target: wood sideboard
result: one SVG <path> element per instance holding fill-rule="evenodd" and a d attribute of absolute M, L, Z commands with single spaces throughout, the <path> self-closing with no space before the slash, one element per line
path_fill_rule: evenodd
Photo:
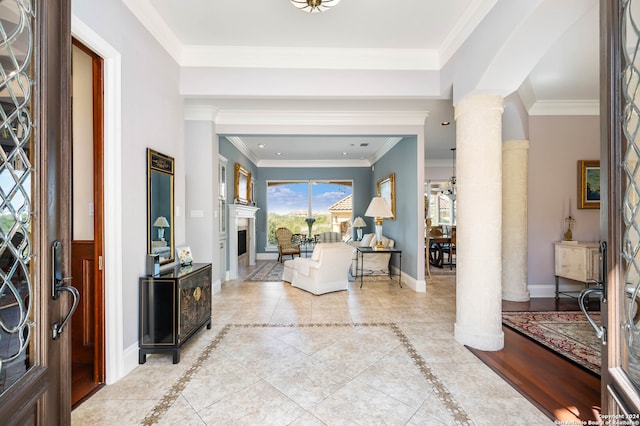
<path fill-rule="evenodd" d="M 145 276 L 139 279 L 139 301 L 140 305 L 139 332 L 139 364 L 146 363 L 146 354 L 151 354 L 169 352 L 173 354 L 173 364 L 178 363 L 180 359 L 180 349 L 195 333 L 206 325 L 209 330 L 211 326 L 212 269 L 210 264 L 194 264 L 190 266 L 177 267 L 163 271 L 156 277 Z"/>
<path fill-rule="evenodd" d="M 600 255 L 599 250 L 599 242 L 558 241 L 554 243 L 555 249 L 555 297 L 558 301 L 560 294 L 575 297 L 579 291 L 559 291 L 559 278 L 564 278 L 580 282 L 584 285 L 584 288 L 598 284 L 599 278 Z"/>

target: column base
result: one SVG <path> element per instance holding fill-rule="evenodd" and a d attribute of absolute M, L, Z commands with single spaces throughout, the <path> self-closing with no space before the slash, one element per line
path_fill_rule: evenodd
<path fill-rule="evenodd" d="M 506 301 L 519 302 L 526 302 L 530 301 L 530 294 L 528 290 L 524 293 L 520 292 L 507 292 L 503 293 L 502 298 L 502 299 Z"/>
<path fill-rule="evenodd" d="M 486 351 L 497 351 L 504 348 L 504 334 L 501 329 L 497 334 L 486 335 L 488 334 L 479 334 L 465 330 L 456 323 L 454 326 L 454 337 L 457 342 L 476 349 Z"/>

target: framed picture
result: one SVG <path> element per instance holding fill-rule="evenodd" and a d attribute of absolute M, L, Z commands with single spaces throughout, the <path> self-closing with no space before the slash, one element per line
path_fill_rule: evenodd
<path fill-rule="evenodd" d="M 191 251 L 189 246 L 181 246 L 183 247 L 178 247 L 176 250 L 178 258 L 180 262 L 181 266 L 187 266 L 192 264 L 193 263 L 193 259 Z"/>
<path fill-rule="evenodd" d="M 382 179 L 377 182 L 377 188 L 378 196 L 382 197 L 386 200 L 390 207 L 393 214 L 393 217 L 387 220 L 396 220 L 396 211 L 395 188 L 395 173 L 391 173 L 387 178 Z"/>
<path fill-rule="evenodd" d="M 251 184 L 252 180 L 251 173 L 247 170 L 242 167 L 239 163 L 235 163 L 235 202 L 241 204 L 250 204 L 251 200 Z"/>
<path fill-rule="evenodd" d="M 578 199 L 579 201 L 578 208 L 583 209 L 600 209 L 600 164 L 599 160 L 578 160 Z"/>

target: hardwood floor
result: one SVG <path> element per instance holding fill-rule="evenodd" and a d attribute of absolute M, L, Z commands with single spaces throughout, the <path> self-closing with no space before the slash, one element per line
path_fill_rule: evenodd
<path fill-rule="evenodd" d="M 479 358 L 552 419 L 567 422 L 597 420 L 600 406 L 600 378 L 507 327 L 503 327 L 504 333 L 504 349 L 496 352 L 486 352 L 468 348 Z M 525 302 L 503 302 L 503 311 L 570 311 L 579 310 L 576 301 L 572 299 L 562 299 L 557 303 L 554 298 L 540 298 Z M 591 310 L 599 310 L 598 302 L 592 302 Z"/>

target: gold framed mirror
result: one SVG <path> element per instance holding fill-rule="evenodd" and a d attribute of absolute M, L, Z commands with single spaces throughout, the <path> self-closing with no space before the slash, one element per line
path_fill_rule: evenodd
<path fill-rule="evenodd" d="M 395 173 L 391 173 L 388 177 L 382 179 L 377 182 L 377 189 L 378 195 L 384 198 L 387 202 L 390 207 L 393 214 L 393 217 L 386 220 L 396 220 L 395 179 Z"/>
<path fill-rule="evenodd" d="M 235 163 L 235 187 L 234 194 L 235 202 L 240 204 L 244 204 L 246 205 L 251 203 L 251 183 L 252 179 L 251 172 L 242 167 L 239 163 Z"/>
<path fill-rule="evenodd" d="M 160 265 L 175 261 L 174 231 L 175 227 L 174 218 L 174 158 L 147 148 L 147 218 L 148 254 L 159 254 Z"/>

